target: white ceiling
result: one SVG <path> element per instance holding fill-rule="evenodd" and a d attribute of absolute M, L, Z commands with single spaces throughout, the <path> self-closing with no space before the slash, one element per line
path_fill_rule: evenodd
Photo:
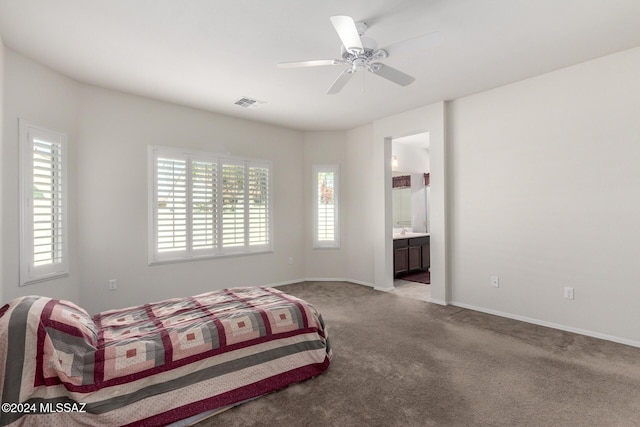
<path fill-rule="evenodd" d="M 451 100 L 640 45 L 640 0 L 224 0 L 0 0 L 0 33 L 5 45 L 79 81 L 230 115 L 306 130 L 349 129 L 390 115 L 442 100 Z M 341 43 L 328 18 L 334 15 L 347 15 L 370 24 L 366 35 L 375 39 L 380 47 L 437 30 L 446 37 L 443 45 L 411 55 L 389 58 L 384 62 L 417 78 L 413 84 L 404 88 L 369 73 L 359 72 L 337 96 L 324 94 L 344 66 L 291 69 L 277 69 L 277 62 L 339 58 Z M 244 109 L 232 103 L 243 95 L 267 102 L 257 109 Z"/>

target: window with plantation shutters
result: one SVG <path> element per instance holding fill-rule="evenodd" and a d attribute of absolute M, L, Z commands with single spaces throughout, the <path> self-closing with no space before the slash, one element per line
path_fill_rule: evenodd
<path fill-rule="evenodd" d="M 24 285 L 63 276 L 68 274 L 67 190 L 67 171 L 66 134 L 46 129 L 20 119 L 20 192 L 21 196 L 20 211 L 21 232 L 20 237 L 20 284 Z"/>
<path fill-rule="evenodd" d="M 180 150 L 161 147 L 149 147 L 150 181 L 149 263 L 177 261 L 271 250 L 271 162 L 219 156 L 207 153 L 184 152 Z"/>
<path fill-rule="evenodd" d="M 328 166 L 313 166 L 313 173 L 314 229 L 314 240 L 313 245 L 317 248 L 339 248 L 339 218 L 338 214 L 339 198 L 338 190 L 339 174 L 339 169 L 337 165 L 332 165 Z"/>

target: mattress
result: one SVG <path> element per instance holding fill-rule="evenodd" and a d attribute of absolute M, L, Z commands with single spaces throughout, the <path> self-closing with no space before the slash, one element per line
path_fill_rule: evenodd
<path fill-rule="evenodd" d="M 81 424 L 89 426 L 122 425 L 164 425 L 245 401 L 319 375 L 329 367 L 332 351 L 322 316 L 313 305 L 272 287 L 239 287 L 121 309 L 106 311 L 93 316 L 72 302 L 39 296 L 19 297 L 0 309 L 0 382 L 2 401 L 0 425 L 68 425 Z"/>

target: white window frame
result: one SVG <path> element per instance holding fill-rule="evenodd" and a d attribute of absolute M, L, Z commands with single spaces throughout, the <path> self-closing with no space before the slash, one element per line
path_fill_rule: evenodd
<path fill-rule="evenodd" d="M 272 162 L 265 160 L 244 158 L 201 151 L 150 145 L 148 149 L 148 261 L 149 265 L 209 259 L 227 256 L 233 256 L 273 252 L 273 210 L 272 197 L 273 193 Z M 159 157 L 187 160 L 187 244 L 185 250 L 160 252 L 158 248 L 157 179 L 157 161 Z M 216 191 L 217 196 L 214 216 L 216 217 L 215 247 L 206 249 L 193 249 L 191 223 L 194 217 L 191 211 L 193 191 L 191 165 L 195 161 L 216 163 L 218 176 Z M 240 245 L 227 246 L 224 242 L 223 213 L 222 209 L 223 199 L 223 181 L 220 175 L 222 171 L 223 165 L 239 165 L 244 167 L 244 187 L 243 207 L 244 217 L 242 222 L 244 230 L 244 242 Z M 266 243 L 252 244 L 249 229 L 252 224 L 249 218 L 250 199 L 249 194 L 249 168 L 264 168 L 268 170 L 267 187 L 267 219 L 262 222 L 266 228 Z"/>
<path fill-rule="evenodd" d="M 340 170 L 339 165 L 315 165 L 312 167 L 313 179 L 312 197 L 313 203 L 313 248 L 320 249 L 324 248 L 331 249 L 340 249 L 340 223 L 339 219 L 340 205 Z M 321 173 L 334 173 L 334 181 L 333 196 L 334 200 L 333 223 L 334 234 L 333 239 L 329 240 L 320 238 L 319 234 L 320 226 L 320 212 L 318 182 L 318 175 Z"/>
<path fill-rule="evenodd" d="M 19 285 L 23 286 L 69 275 L 68 266 L 68 177 L 67 173 L 68 167 L 67 134 L 40 126 L 23 119 L 19 119 L 19 159 L 20 171 L 19 176 L 20 198 L 20 276 Z M 56 176 L 59 180 L 51 191 L 51 200 L 59 200 L 51 219 L 52 229 L 56 236 L 52 238 L 51 252 L 56 252 L 52 261 L 45 264 L 36 265 L 35 225 L 34 196 L 35 179 L 34 156 L 36 140 L 58 145 L 59 150 L 58 161 L 59 168 Z"/>

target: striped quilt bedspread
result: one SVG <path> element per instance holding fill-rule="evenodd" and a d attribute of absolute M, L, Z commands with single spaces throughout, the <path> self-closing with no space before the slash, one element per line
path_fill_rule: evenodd
<path fill-rule="evenodd" d="M 322 316 L 311 304 L 276 289 L 264 287 L 241 287 L 207 293 L 188 298 L 174 299 L 123 309 L 102 312 L 92 317 L 84 310 L 71 302 L 38 296 L 19 297 L 0 309 L 0 394 L 2 398 L 0 425 L 24 425 L 71 426 L 164 425 L 214 409 L 236 404 L 318 375 L 328 368 L 332 353 Z"/>

